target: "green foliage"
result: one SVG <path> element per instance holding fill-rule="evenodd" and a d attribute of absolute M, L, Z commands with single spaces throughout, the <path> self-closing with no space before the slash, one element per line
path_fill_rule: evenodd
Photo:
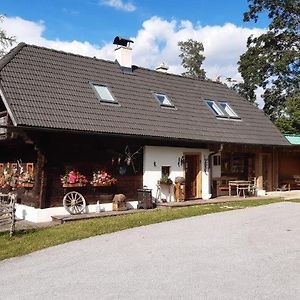
<path fill-rule="evenodd" d="M 289 134 L 300 134 L 300 93 L 297 94 L 299 95 L 296 95 L 286 100 L 286 105 L 283 116 L 279 118 L 275 121 L 276 126 L 284 133 Z"/>
<path fill-rule="evenodd" d="M 248 100 L 249 102 L 254 103 L 256 99 L 255 90 L 253 90 L 244 82 L 233 83 L 230 79 L 231 78 L 227 78 L 228 84 L 226 84 L 228 87 L 236 92 L 242 97 Z"/>
<path fill-rule="evenodd" d="M 300 90 L 300 9 L 300 4 L 299 0 L 248 0 L 249 4 L 249 10 L 244 15 L 244 21 L 247 22 L 253 20 L 256 22 L 260 13 L 268 13 L 270 20 L 267 32 L 258 37 L 249 36 L 247 43 L 247 51 L 240 57 L 239 66 L 239 70 L 244 80 L 245 90 L 248 99 L 255 100 L 255 96 L 254 91 L 259 87 L 264 88 L 263 98 L 265 103 L 264 110 L 266 113 L 274 121 L 286 116 L 288 112 L 285 108 L 288 99 Z"/>
<path fill-rule="evenodd" d="M 13 45 L 13 44 L 16 40 L 15 41 L 15 37 L 8 36 L 4 30 L 0 28 L 0 58 L 6 53 L 7 49 L 8 48 Z M 2 23 L 4 18 L 4 16 L 0 14 L 0 23 Z"/>
<path fill-rule="evenodd" d="M 204 48 L 202 43 L 191 39 L 186 40 L 185 42 L 181 41 L 177 43 L 180 48 L 181 53 L 179 56 L 182 60 L 182 65 L 186 70 L 187 71 L 181 74 L 184 76 L 193 78 L 206 79 L 206 72 L 201 67 L 202 64 L 205 58 L 203 55 Z"/>

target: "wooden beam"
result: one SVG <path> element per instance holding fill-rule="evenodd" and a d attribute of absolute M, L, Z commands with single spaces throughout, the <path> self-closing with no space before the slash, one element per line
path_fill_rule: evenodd
<path fill-rule="evenodd" d="M 264 182 L 263 175 L 263 156 L 261 152 L 257 152 L 255 158 L 255 173 L 257 188 L 259 190 L 263 190 L 263 180 Z"/>
<path fill-rule="evenodd" d="M 46 174 L 45 169 L 46 159 L 44 154 L 38 149 L 37 152 L 37 163 L 35 175 L 35 183 L 36 183 L 34 188 L 35 193 L 37 196 L 37 200 L 38 202 L 36 206 L 39 208 L 45 208 L 46 206 Z"/>
<path fill-rule="evenodd" d="M 272 185 L 273 190 L 277 190 L 277 189 L 279 186 L 279 166 L 278 151 L 275 147 L 273 150 L 273 156 L 272 154 L 273 162 L 273 187 Z"/>
<path fill-rule="evenodd" d="M 266 154 L 267 162 L 267 189 L 268 191 L 272 191 L 273 185 L 273 159 L 272 154 L 268 154 L 270 153 Z"/>

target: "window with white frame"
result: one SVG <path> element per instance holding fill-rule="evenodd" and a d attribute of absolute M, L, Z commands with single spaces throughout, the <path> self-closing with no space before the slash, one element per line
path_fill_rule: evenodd
<path fill-rule="evenodd" d="M 98 84 L 92 83 L 92 85 L 100 101 L 101 102 L 114 104 L 118 104 L 118 103 L 115 99 L 110 91 L 107 86 Z"/>
<path fill-rule="evenodd" d="M 240 119 L 240 118 L 237 114 L 226 101 L 219 101 L 209 100 L 205 100 L 206 103 L 210 109 L 217 118 L 232 119 Z"/>
<path fill-rule="evenodd" d="M 0 134 L 5 134 L 7 131 L 7 129 L 3 127 L 1 127 L 2 126 L 7 126 L 7 115 L 2 116 L 4 115 L 2 115 L 0 118 L 0 130 Z"/>
<path fill-rule="evenodd" d="M 154 93 L 154 95 L 158 102 L 159 102 L 161 107 L 167 107 L 174 108 L 174 106 L 167 96 L 165 94 L 159 93 Z"/>
<path fill-rule="evenodd" d="M 213 158 L 213 165 L 216 166 L 220 166 L 221 164 L 221 156 L 219 155 L 214 155 Z"/>
<path fill-rule="evenodd" d="M 230 106 L 227 102 L 223 101 L 219 102 L 219 103 L 221 107 L 230 117 L 234 118 L 238 118 L 238 116 L 235 112 Z"/>
<path fill-rule="evenodd" d="M 219 107 L 215 101 L 211 100 L 206 100 L 206 102 L 210 109 L 216 116 L 221 117 L 225 117 L 225 115 L 221 108 Z"/>

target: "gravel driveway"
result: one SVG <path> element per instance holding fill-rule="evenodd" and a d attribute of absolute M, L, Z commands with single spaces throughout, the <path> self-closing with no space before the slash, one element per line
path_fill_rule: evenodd
<path fill-rule="evenodd" d="M 196 217 L 142 227 L 65 244 L 33 253 L 29 255 L 0 262 L 0 299 L 158 299 L 300 299 L 300 203 L 283 202 L 269 205 Z"/>

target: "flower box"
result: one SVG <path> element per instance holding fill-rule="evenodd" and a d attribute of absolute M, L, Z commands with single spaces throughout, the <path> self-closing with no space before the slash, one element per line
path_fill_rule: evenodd
<path fill-rule="evenodd" d="M 80 183 L 72 183 L 74 184 L 69 183 L 65 183 L 64 185 L 63 183 L 63 188 L 71 188 L 78 187 L 82 187 L 86 186 L 86 184 Z"/>
<path fill-rule="evenodd" d="M 117 183 L 117 179 L 115 178 L 114 178 L 105 171 L 104 170 L 100 170 L 98 171 L 93 173 L 93 177 L 91 182 L 90 182 L 92 186 L 97 187 L 104 187 L 111 186 Z"/>
<path fill-rule="evenodd" d="M 113 184 L 110 182 L 101 182 L 103 183 L 99 182 L 97 183 L 92 183 L 92 186 L 95 187 L 103 187 L 110 186 Z"/>
<path fill-rule="evenodd" d="M 34 184 L 32 183 L 22 183 L 20 186 L 24 188 L 33 188 Z"/>
<path fill-rule="evenodd" d="M 67 174 L 63 176 L 61 176 L 61 182 L 63 187 L 66 188 L 78 187 L 82 187 L 86 186 L 89 182 L 86 177 L 78 172 L 79 171 L 72 170 Z"/>

